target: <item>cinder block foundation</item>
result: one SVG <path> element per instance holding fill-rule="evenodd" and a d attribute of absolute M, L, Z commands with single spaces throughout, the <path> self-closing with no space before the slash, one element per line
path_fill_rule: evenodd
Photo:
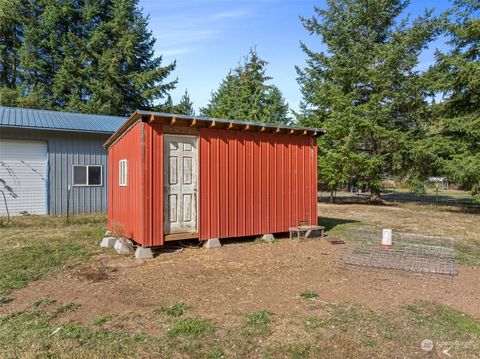
<path fill-rule="evenodd" d="M 146 248 L 139 246 L 136 249 L 135 253 L 135 257 L 138 259 L 153 259 L 153 254 L 151 249 L 150 248 Z"/>
<path fill-rule="evenodd" d="M 221 247 L 221 243 L 219 239 L 217 238 L 211 238 L 213 239 L 208 239 L 204 245 L 204 248 L 207 249 L 212 249 Z"/>
<path fill-rule="evenodd" d="M 261 238 L 262 240 L 266 242 L 271 243 L 275 241 L 275 236 L 274 238 L 273 234 L 264 234 Z"/>
<path fill-rule="evenodd" d="M 100 244 L 100 247 L 105 248 L 113 248 L 117 240 L 118 239 L 114 237 L 110 237 L 108 236 L 103 238 Z"/>
<path fill-rule="evenodd" d="M 133 244 L 133 242 L 125 238 L 119 238 L 115 243 L 114 247 L 116 251 L 120 254 L 130 254 L 134 253 Z"/>

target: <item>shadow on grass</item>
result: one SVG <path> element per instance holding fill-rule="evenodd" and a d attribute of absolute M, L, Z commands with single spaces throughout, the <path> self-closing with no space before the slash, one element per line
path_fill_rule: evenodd
<path fill-rule="evenodd" d="M 318 224 L 324 226 L 326 231 L 335 231 L 335 229 L 339 229 L 336 227 L 345 227 L 345 225 L 358 225 L 361 223 L 360 221 L 352 220 L 337 218 L 332 218 L 319 216 L 318 219 Z"/>

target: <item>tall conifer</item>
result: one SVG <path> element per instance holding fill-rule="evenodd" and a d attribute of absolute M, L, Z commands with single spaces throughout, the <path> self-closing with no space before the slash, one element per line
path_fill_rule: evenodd
<path fill-rule="evenodd" d="M 379 195 L 383 176 L 405 172 L 403 156 L 407 156 L 412 139 L 424 136 L 427 107 L 425 92 L 420 83 L 421 75 L 415 70 L 420 52 L 426 47 L 436 32 L 436 23 L 430 17 L 430 13 L 411 21 L 403 16 L 408 2 L 403 0 L 328 0 L 326 8 L 315 8 L 315 15 L 311 18 L 303 18 L 302 22 L 307 31 L 317 36 L 326 47 L 326 52 L 315 52 L 302 43 L 302 48 L 307 56 L 306 68 L 297 68 L 298 79 L 303 97 L 303 102 L 298 119 L 304 125 L 326 128 L 328 134 L 319 140 L 320 176 L 333 188 L 341 184 L 353 184 L 367 186 L 375 199 Z"/>
<path fill-rule="evenodd" d="M 216 91 L 212 93 L 212 96 L 208 105 L 201 109 L 202 114 L 212 117 L 226 118 L 258 122 L 267 122 L 287 124 L 290 122 L 288 106 L 278 88 L 268 83 L 272 78 L 266 75 L 266 67 L 268 63 L 264 60 L 260 58 L 255 50 L 251 50 L 249 54 L 243 62 L 229 72 Z"/>

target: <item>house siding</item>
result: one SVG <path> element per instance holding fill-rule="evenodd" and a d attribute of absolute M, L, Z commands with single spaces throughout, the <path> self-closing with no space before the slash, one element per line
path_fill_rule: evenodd
<path fill-rule="evenodd" d="M 108 180 L 107 151 L 101 146 L 109 138 L 110 134 L 102 134 L 79 132 L 68 132 L 0 127 L 0 138 L 6 139 L 29 140 L 40 140 L 47 141 L 48 161 L 48 186 L 47 190 L 48 202 L 48 213 L 52 215 L 67 214 L 67 199 L 68 185 L 72 186 L 70 201 L 70 213 L 107 212 L 107 184 Z M 81 187 L 73 186 L 73 165 L 102 165 L 102 186 L 94 187 Z"/>

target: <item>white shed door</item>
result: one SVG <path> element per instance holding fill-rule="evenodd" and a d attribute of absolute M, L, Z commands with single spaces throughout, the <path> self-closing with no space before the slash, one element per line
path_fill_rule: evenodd
<path fill-rule="evenodd" d="M 187 136 L 165 135 L 164 140 L 164 233 L 169 234 L 174 233 L 197 232 L 197 170 L 198 166 L 197 149 L 197 137 Z"/>
<path fill-rule="evenodd" d="M 5 194 L 10 215 L 18 215 L 23 213 L 36 214 L 47 214 L 47 194 L 46 190 L 47 182 L 47 142 L 35 141 L 12 140 L 0 139 L 0 188 Z M 6 216 L 6 208 L 4 198 L 0 192 L 0 216 Z"/>

